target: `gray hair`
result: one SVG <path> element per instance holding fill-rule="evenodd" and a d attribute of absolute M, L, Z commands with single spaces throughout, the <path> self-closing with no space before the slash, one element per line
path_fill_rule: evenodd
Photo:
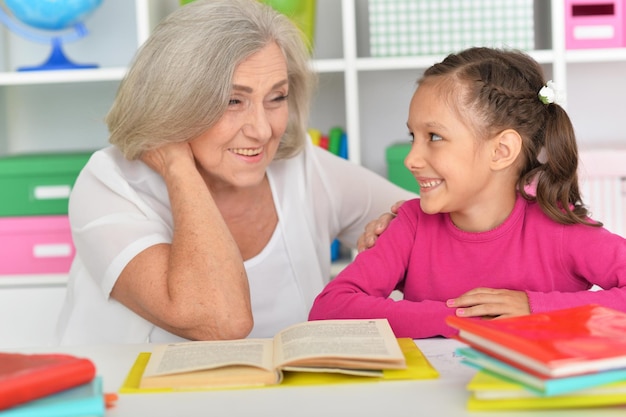
<path fill-rule="evenodd" d="M 176 10 L 159 23 L 149 38 L 139 49 L 126 76 L 121 83 L 114 102 L 105 120 L 109 129 L 111 143 L 119 148 L 127 159 L 137 159 L 144 151 L 156 148 L 167 143 L 188 141 L 200 135 L 219 120 L 226 110 L 230 98 L 233 74 L 238 64 L 274 41 L 281 49 L 287 61 L 289 88 L 288 102 L 289 108 L 288 123 L 277 152 L 275 159 L 292 157 L 301 150 L 305 142 L 311 96 L 316 79 L 309 67 L 309 53 L 302 34 L 288 18 L 257 0 L 196 0 Z"/>

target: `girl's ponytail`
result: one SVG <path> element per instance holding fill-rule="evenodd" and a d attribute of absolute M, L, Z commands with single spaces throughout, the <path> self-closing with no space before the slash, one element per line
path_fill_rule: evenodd
<path fill-rule="evenodd" d="M 547 114 L 542 132 L 544 137 L 543 144 L 543 162 L 537 171 L 536 198 L 545 213 L 558 222 L 566 224 L 574 224 L 578 223 L 601 226 L 601 223 L 591 221 L 588 217 L 588 212 L 583 204 L 579 189 L 578 174 L 578 150 L 573 127 L 568 115 L 559 104 L 545 104 Z"/>

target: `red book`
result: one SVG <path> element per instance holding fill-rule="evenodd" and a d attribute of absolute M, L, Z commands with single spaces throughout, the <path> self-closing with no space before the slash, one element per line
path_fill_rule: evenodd
<path fill-rule="evenodd" d="M 329 148 L 329 137 L 326 135 L 322 135 L 319 140 L 319 142 L 318 146 L 324 149 L 328 150 Z"/>
<path fill-rule="evenodd" d="M 36 354 L 0 353 L 0 410 L 4 409 L 68 389 L 89 382 L 94 379 L 96 372 L 95 364 L 88 359 L 62 354 Z"/>
<path fill-rule="evenodd" d="M 479 350 L 520 368 L 530 370 L 548 377 L 562 377 L 622 368 L 626 368 L 626 313 L 605 307 L 593 304 L 578 307 L 503 319 L 486 320 L 453 316 L 446 317 L 447 324 L 459 330 L 458 339 Z"/>

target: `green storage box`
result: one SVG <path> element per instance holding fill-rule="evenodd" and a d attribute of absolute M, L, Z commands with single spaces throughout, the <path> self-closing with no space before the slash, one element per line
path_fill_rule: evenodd
<path fill-rule="evenodd" d="M 0 216 L 60 215 L 68 213 L 68 201 L 70 192 L 78 175 L 93 152 L 77 152 L 75 153 L 51 153 L 23 154 L 0 157 Z"/>
<path fill-rule="evenodd" d="M 404 160 L 408 153 L 411 147 L 411 143 L 396 143 L 386 148 L 386 156 L 388 171 L 388 179 L 392 182 L 401 187 L 412 192 L 419 193 L 419 186 L 416 180 L 410 171 L 404 166 Z"/>

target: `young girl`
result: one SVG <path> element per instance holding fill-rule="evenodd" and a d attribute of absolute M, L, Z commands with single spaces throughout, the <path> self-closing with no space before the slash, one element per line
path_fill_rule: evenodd
<path fill-rule="evenodd" d="M 420 198 L 407 201 L 373 247 L 363 252 L 331 282 L 315 300 L 308 319 L 355 318 L 387 318 L 398 337 L 422 338 L 453 335 L 456 331 L 444 324 L 447 315 L 490 318 L 507 317 L 594 303 L 626 311 L 626 240 L 602 228 L 602 224 L 591 219 L 582 201 L 577 178 L 578 152 L 572 125 L 566 111 L 554 100 L 558 95 L 552 83 L 544 81 L 541 66 L 522 52 L 480 48 L 472 48 L 450 56 L 426 70 L 411 101 L 407 126 L 414 143 L 404 162 L 420 184 Z M 395 290 L 403 291 L 404 299 L 397 301 L 388 296 Z M 589 291 L 594 283 L 605 290 Z"/>

